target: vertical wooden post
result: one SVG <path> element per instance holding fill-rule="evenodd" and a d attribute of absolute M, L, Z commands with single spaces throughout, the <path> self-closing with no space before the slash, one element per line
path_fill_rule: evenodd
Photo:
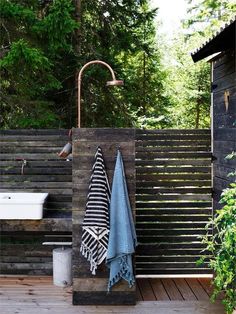
<path fill-rule="evenodd" d="M 82 128 L 84 129 L 73 129 L 73 216 L 73 282 L 73 304 L 76 305 L 128 304 L 136 304 L 136 287 L 129 288 L 127 282 L 123 280 L 116 284 L 110 293 L 107 293 L 108 278 L 109 276 L 106 266 L 103 264 L 99 266 L 95 276 L 91 274 L 89 262 L 81 255 L 80 250 L 82 227 L 90 177 L 94 160 L 94 156 L 98 144 L 102 149 L 103 153 L 110 184 L 111 184 L 113 175 L 117 151 L 117 147 L 120 146 L 123 158 L 130 200 L 133 212 L 135 209 L 135 129 L 114 129 L 110 128 L 94 129 Z"/>

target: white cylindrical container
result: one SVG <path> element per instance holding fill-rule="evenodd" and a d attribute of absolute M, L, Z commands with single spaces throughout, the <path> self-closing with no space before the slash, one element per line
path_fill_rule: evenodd
<path fill-rule="evenodd" d="M 67 249 L 61 248 L 57 248 L 53 250 L 53 281 L 54 285 L 63 287 L 72 285 L 72 249 L 70 248 L 65 248 Z"/>

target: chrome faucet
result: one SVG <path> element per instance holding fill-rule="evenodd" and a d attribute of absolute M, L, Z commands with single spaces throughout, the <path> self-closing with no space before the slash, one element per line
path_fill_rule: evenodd
<path fill-rule="evenodd" d="M 27 164 L 27 160 L 23 158 L 17 158 L 16 160 L 22 161 L 21 168 L 21 175 L 24 175 L 24 168 Z"/>
<path fill-rule="evenodd" d="M 24 168 L 27 164 L 27 161 L 28 160 L 24 159 L 22 161 L 21 171 L 21 175 L 24 175 Z"/>

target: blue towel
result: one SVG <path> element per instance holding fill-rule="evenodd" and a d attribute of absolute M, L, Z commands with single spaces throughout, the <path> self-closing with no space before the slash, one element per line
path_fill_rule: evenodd
<path fill-rule="evenodd" d="M 110 273 L 108 287 L 108 291 L 110 291 L 112 286 L 122 278 L 128 281 L 130 287 L 132 287 L 135 281 L 133 272 L 132 259 L 132 255 L 135 251 L 135 248 L 137 244 L 137 240 L 128 193 L 122 158 L 120 151 L 118 149 L 117 157 L 113 179 L 110 207 L 110 230 L 107 255 L 106 260 L 107 265 L 110 269 Z"/>

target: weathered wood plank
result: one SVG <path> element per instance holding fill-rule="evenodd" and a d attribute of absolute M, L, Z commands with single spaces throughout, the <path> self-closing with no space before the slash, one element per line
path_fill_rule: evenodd
<path fill-rule="evenodd" d="M 178 146 L 178 143 L 176 143 L 176 146 L 168 146 L 164 145 L 162 146 L 158 146 L 158 145 L 155 147 L 154 148 L 155 144 L 153 141 L 152 145 L 141 145 L 136 148 L 137 153 L 148 152 L 148 153 L 167 152 L 193 152 L 210 151 L 210 144 L 207 146 Z"/>
<path fill-rule="evenodd" d="M 208 300 L 209 298 L 208 294 L 206 292 L 199 283 L 199 282 L 191 278 L 186 278 L 186 281 L 192 290 L 198 300 Z"/>
<path fill-rule="evenodd" d="M 71 175 L 62 175 L 58 174 L 52 175 L 54 174 L 46 175 L 46 176 L 42 174 L 40 175 L 31 175 L 23 174 L 25 175 L 18 174 L 20 175 L 2 175 L 0 178 L 0 182 L 4 182 L 6 181 L 10 182 L 11 181 L 20 182 L 24 184 L 24 181 L 29 182 L 36 182 L 34 181 L 45 182 L 52 181 L 57 182 L 61 182 L 61 184 L 62 184 L 67 181 L 71 182 Z"/>
<path fill-rule="evenodd" d="M 152 153 L 148 152 L 147 153 L 143 152 L 140 152 L 136 154 L 136 158 L 139 159 L 151 159 L 149 158 L 157 159 L 157 158 L 161 159 L 166 158 L 164 159 L 173 158 L 188 159 L 195 158 L 204 159 L 213 157 L 211 156 L 213 155 L 209 152 L 167 152 Z"/>
<path fill-rule="evenodd" d="M 191 166 L 209 166 L 211 165 L 211 161 L 210 159 L 206 160 L 188 159 L 180 160 L 182 159 L 176 160 L 178 159 L 171 159 L 165 160 L 167 159 L 160 160 L 162 159 L 154 160 L 149 160 L 145 159 L 147 160 L 136 160 L 135 165 L 136 163 L 136 168 L 137 168 L 145 166 Z"/>
<path fill-rule="evenodd" d="M 225 57 L 224 61 L 216 66 L 216 63 L 214 66 L 213 79 L 214 81 L 219 79 L 220 78 L 224 77 L 230 74 L 235 72 L 235 55 L 229 54 L 228 53 Z"/>
<path fill-rule="evenodd" d="M 87 196 L 87 190 L 89 185 L 89 181 L 94 160 L 94 155 L 99 144 L 102 149 L 108 176 L 111 183 L 113 177 L 117 148 L 120 147 L 122 153 L 131 204 L 133 211 L 135 208 L 135 143 L 135 131 L 132 129 L 73 129 L 73 139 L 74 143 L 73 156 L 73 258 L 73 276 L 74 280 L 73 289 L 73 304 L 133 304 L 136 302 L 135 291 L 135 286 L 133 290 L 125 288 L 127 286 L 121 286 L 117 292 L 114 288 L 111 293 L 107 294 L 107 278 L 108 276 L 107 269 L 102 263 L 96 273 L 96 279 L 91 273 L 89 263 L 82 257 L 80 252 L 81 238 L 81 226 L 84 213 Z"/>
<path fill-rule="evenodd" d="M 162 194 L 158 193 L 154 194 L 143 194 L 137 195 L 136 200 L 137 198 L 137 202 L 141 201 L 145 202 L 144 201 L 148 202 L 151 201 L 170 201 L 168 200 L 177 201 L 185 201 L 189 200 L 194 201 L 211 201 L 211 195 L 207 194 L 196 194 L 192 195 L 184 194 L 175 194 L 173 190 L 173 194 L 172 195 L 168 194 Z"/>
<path fill-rule="evenodd" d="M 26 135 L 31 137 L 32 139 L 32 136 L 43 135 L 44 135 L 46 139 L 49 136 L 68 136 L 69 129 L 10 129 L 6 130 L 0 130 L 0 135 L 4 135 L 5 136 L 9 135 L 13 136 L 20 135 Z"/>
<path fill-rule="evenodd" d="M 159 180 L 190 180 L 188 179 L 195 180 L 193 179 L 200 180 L 208 180 L 211 178 L 211 174 L 209 173 L 200 173 L 202 174 L 196 173 L 192 173 L 191 176 L 191 178 L 189 174 L 171 174 L 167 173 L 163 174 L 141 174 L 137 173 L 136 178 L 140 181 L 153 181 L 157 182 Z"/>
<path fill-rule="evenodd" d="M 198 299 L 196 297 L 188 285 L 184 278 L 176 278 L 172 280 L 174 281 L 174 282 L 181 294 L 184 300 L 191 300 L 193 301 Z"/>
<path fill-rule="evenodd" d="M 156 300 L 156 298 L 153 291 L 152 287 L 149 281 L 150 280 L 140 279 L 139 278 L 138 285 L 139 286 L 141 291 L 142 297 L 145 301 L 152 301 Z"/>
<path fill-rule="evenodd" d="M 64 218 L 62 219 L 58 219 L 54 218 L 56 219 L 43 219 L 38 221 L 34 220 L 1 220 L 0 223 L 0 228 L 2 232 L 6 231 L 10 232 L 23 231 L 60 231 L 64 232 L 73 230 L 72 229 L 72 221 L 69 217 L 69 219 Z"/>
<path fill-rule="evenodd" d="M 142 209 L 138 208 L 136 211 L 136 216 L 143 215 L 158 215 L 156 216 L 163 215 L 205 215 L 211 215 L 211 208 L 194 208 L 189 209 L 183 208 L 185 209 L 175 209 L 171 208 L 165 209 L 161 208 L 153 209 Z"/>
<path fill-rule="evenodd" d="M 137 181 L 136 184 L 139 188 L 146 187 L 171 187 L 184 187 L 188 186 L 195 187 L 211 187 L 211 180 L 194 180 L 190 178 L 190 180 L 184 180 L 166 181 L 156 181 L 158 182 L 150 181 Z"/>
<path fill-rule="evenodd" d="M 214 71 L 215 70 L 217 70 L 217 68 L 223 65 L 228 63 L 229 61 L 230 63 L 231 58 L 234 57 L 235 53 L 233 50 L 230 50 L 226 52 L 223 52 L 218 56 L 217 57 L 213 62 Z"/>
<path fill-rule="evenodd" d="M 152 289 L 156 299 L 157 300 L 159 301 L 170 300 L 170 298 L 167 293 L 164 287 L 163 286 L 162 281 L 159 279 L 150 279 L 149 281 L 151 285 Z M 138 283 L 140 280 L 139 278 Z"/>
<path fill-rule="evenodd" d="M 139 169 L 138 168 L 138 173 L 148 173 L 171 173 L 209 173 L 211 172 L 211 168 L 209 167 L 200 167 L 196 166 L 192 167 L 185 166 L 179 167 L 180 166 L 172 167 L 154 167 L 148 166 L 150 167 L 143 167 Z"/>
<path fill-rule="evenodd" d="M 162 262 L 169 262 L 173 261 L 180 262 L 192 262 L 199 260 L 199 259 L 201 256 L 200 255 L 194 256 L 195 255 L 189 256 L 181 256 L 171 255 L 167 255 L 165 256 L 149 256 L 150 262 L 154 262 L 153 263 L 157 262 L 161 263 Z M 140 263 L 145 262 L 145 257 L 143 256 L 136 256 L 136 262 L 142 264 Z M 207 262 L 209 260 L 208 258 Z"/>
<path fill-rule="evenodd" d="M 171 134 L 179 134 L 177 135 L 184 134 L 210 134 L 210 129 L 160 129 L 156 130 L 142 129 L 136 129 L 137 138 L 138 136 L 139 138 L 140 134 L 164 134 L 162 133 Z"/>
<path fill-rule="evenodd" d="M 71 303 L 71 289 L 69 288 L 64 289 L 52 285 L 52 279 L 46 276 L 45 280 L 30 277 L 28 280 L 22 277 L 18 279 L 13 277 L 11 278 L 1 278 L 0 285 L 0 290 L 2 287 L 3 291 L 0 297 L 1 299 L 1 307 L 10 311 L 5 313 L 12 313 L 13 308 L 17 308 L 17 312 L 22 313 L 30 313 L 28 310 L 35 313 L 39 307 L 41 312 L 45 310 L 50 310 L 51 313 L 73 313 L 69 311 L 72 309 L 78 312 L 83 311 L 83 313 L 126 313 L 124 314 L 133 313 L 148 314 L 153 313 L 158 314 L 167 313 L 171 309 L 171 313 L 175 313 L 177 309 L 182 313 L 190 314 L 193 313 L 198 314 L 208 313 L 209 308 L 207 307 L 208 302 L 213 312 L 218 314 L 217 309 L 219 309 L 219 303 L 215 303 L 213 308 L 211 303 L 207 300 L 203 302 L 192 302 L 183 300 L 183 294 L 181 302 L 170 301 L 169 297 L 167 293 L 176 297 L 176 291 L 169 291 L 164 289 L 163 283 L 167 282 L 168 284 L 169 279 L 149 279 L 151 280 L 138 279 L 137 282 L 140 287 L 140 291 L 150 297 L 150 292 L 155 297 L 153 301 L 145 302 L 140 302 L 135 306 L 131 307 L 119 306 L 115 307 L 107 306 L 106 307 L 100 306 L 81 307 L 79 306 L 73 307 Z M 178 288 L 179 290 L 184 288 L 182 281 L 178 279 L 178 285 L 174 282 L 177 280 L 172 280 Z M 151 290 L 149 290 L 149 294 L 144 290 L 145 286 L 145 281 L 151 285 Z M 158 301 L 158 302 L 154 300 L 168 300 L 168 302 Z M 201 312 L 204 308 L 207 312 Z M 190 299 L 192 297 L 185 293 Z M 35 302 L 37 302 L 37 306 L 35 309 Z M 200 306 L 201 311 L 197 312 Z M 172 303 L 175 306 L 172 308 Z"/>
<path fill-rule="evenodd" d="M 162 280 L 162 283 L 170 298 L 172 300 L 180 301 L 184 299 L 183 298 L 176 286 L 173 280 L 171 279 L 164 279 L 166 280 Z"/>
<path fill-rule="evenodd" d="M 223 77 L 221 77 L 213 81 L 213 82 L 216 86 L 214 92 L 218 92 L 225 89 L 235 86 L 236 82 L 236 79 L 235 72 L 228 74 Z"/>
<path fill-rule="evenodd" d="M 163 188 L 164 187 L 155 188 L 137 187 L 136 190 L 136 194 L 155 194 L 159 193 L 160 194 L 174 194 L 172 193 L 179 194 L 185 194 L 189 193 L 194 194 L 210 194 L 211 192 L 211 188 L 207 187 L 200 188 L 196 187 L 186 187 L 178 188 L 178 187 L 173 189 L 173 187 L 169 187 Z"/>
<path fill-rule="evenodd" d="M 232 141 L 232 139 L 236 139 L 236 128 L 226 128 L 222 129 L 218 129 L 214 130 L 214 141 Z"/>
<path fill-rule="evenodd" d="M 188 234 L 195 235 L 202 235 L 206 234 L 206 230 L 204 229 L 196 229 L 194 230 L 190 228 L 188 229 L 150 229 L 146 229 L 136 228 L 136 230 L 140 237 L 144 235 L 166 235 L 190 235 Z M 186 259 L 188 258 L 186 257 L 185 257 Z"/>
<path fill-rule="evenodd" d="M 149 229 L 147 228 L 156 229 L 166 229 L 179 228 L 177 229 L 185 228 L 189 228 L 190 226 L 193 228 L 199 228 L 201 229 L 205 227 L 206 223 L 207 222 L 194 222 L 190 221 L 182 222 L 174 221 L 176 222 L 166 221 L 167 222 L 162 221 L 161 223 L 157 221 L 151 222 L 147 222 L 143 223 L 138 221 L 136 223 L 137 228 L 144 229 Z"/>
<path fill-rule="evenodd" d="M 149 203 L 145 202 L 137 202 L 136 205 L 137 208 L 177 208 L 211 208 L 211 202 L 153 202 Z"/>

